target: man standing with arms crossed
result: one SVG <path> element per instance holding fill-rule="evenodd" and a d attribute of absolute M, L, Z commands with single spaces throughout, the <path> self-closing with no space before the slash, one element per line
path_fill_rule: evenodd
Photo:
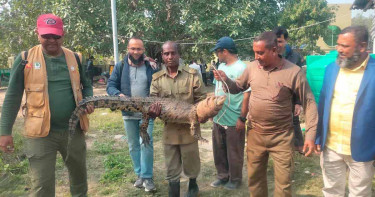
<path fill-rule="evenodd" d="M 185 175 L 189 178 L 187 197 L 194 197 L 198 196 L 199 189 L 196 180 L 200 171 L 200 161 L 198 145 L 198 141 L 190 133 L 190 124 L 182 124 L 169 122 L 165 122 L 163 133 L 164 153 L 166 162 L 167 174 L 166 178 L 169 182 L 169 197 L 180 197 L 180 175 L 183 169 Z M 165 66 L 162 70 L 154 74 L 151 86 L 150 96 L 155 97 L 170 98 L 192 103 L 196 103 L 204 99 L 206 96 L 203 83 L 200 75 L 197 70 L 180 65 L 179 64 L 180 55 L 177 44 L 171 41 L 168 41 L 162 45 L 162 56 Z M 159 104 L 155 104 L 150 107 L 150 116 L 155 118 L 160 115 L 161 105 Z"/>
<path fill-rule="evenodd" d="M 268 196 L 267 181 L 267 165 L 269 156 L 273 157 L 275 176 L 275 187 L 274 196 L 292 196 L 291 184 L 291 180 L 293 160 L 293 134 L 292 117 L 290 113 L 292 110 L 292 98 L 294 93 L 301 100 L 306 116 L 306 127 L 307 129 L 305 143 L 303 149 L 305 156 L 309 156 L 315 149 L 315 144 L 314 144 L 317 120 L 317 111 L 315 102 L 306 78 L 299 67 L 287 61 L 278 54 L 277 45 L 277 36 L 272 32 L 264 32 L 254 40 L 253 45 L 256 60 L 249 64 L 242 75 L 234 81 L 228 78 L 223 71 L 214 71 L 215 79 L 221 81 L 225 81 L 229 87 L 229 92 L 233 94 L 246 90 L 251 87 L 251 91 L 249 106 L 249 115 L 252 129 L 248 132 L 247 148 L 249 188 L 252 197 L 259 197 Z"/>
<path fill-rule="evenodd" d="M 323 194 L 328 197 L 335 196 L 345 196 L 345 191 L 347 172 L 349 172 L 348 180 L 349 196 L 372 196 L 372 181 L 374 176 L 375 140 L 375 129 L 374 125 L 375 113 L 374 109 L 375 87 L 375 59 L 369 56 L 366 51 L 369 37 L 368 30 L 363 26 L 351 26 L 342 30 L 338 37 L 337 44 L 337 50 L 339 54 L 336 62 L 327 66 L 319 101 L 319 120 L 316 141 L 318 149 L 322 151 L 320 161 L 323 174 L 324 185 Z"/>
<path fill-rule="evenodd" d="M 243 100 L 248 101 L 249 93 L 243 94 L 242 92 L 237 94 L 229 94 L 222 108 L 219 112 L 213 119 L 214 122 L 212 134 L 214 160 L 217 173 L 217 180 L 211 183 L 211 187 L 219 187 L 223 185 L 225 189 L 231 190 L 236 189 L 241 185 L 242 177 L 242 171 L 244 156 L 245 132 L 245 126 L 247 111 L 247 106 L 245 107 L 245 111 L 241 113 L 242 104 Z M 246 64 L 239 60 L 237 54 L 237 50 L 234 41 L 229 37 L 223 37 L 218 40 L 215 47 L 210 51 L 215 51 L 218 58 L 221 63 L 218 69 L 224 71 L 229 78 L 234 79 L 238 78 L 242 74 L 246 67 Z M 222 83 L 217 81 L 215 89 L 215 96 L 227 95 L 222 88 Z M 241 125 L 236 127 L 236 125 Z"/>
<path fill-rule="evenodd" d="M 13 65 L 10 81 L 3 105 L 0 126 L 1 130 L 0 147 L 4 152 L 12 152 L 13 148 L 12 128 L 22 101 L 23 91 L 26 91 L 25 118 L 25 149 L 30 165 L 32 184 L 31 195 L 36 197 L 55 196 L 55 168 L 57 150 L 61 154 L 69 172 L 71 196 L 87 196 L 86 144 L 83 130 L 88 131 L 88 120 L 85 114 L 81 118 L 79 132 L 75 132 L 69 148 L 67 147 L 69 134 L 68 129 L 70 116 L 78 103 L 82 98 L 93 95 L 91 83 L 83 72 L 79 56 L 62 46 L 64 34 L 62 19 L 52 14 L 43 14 L 38 17 L 36 30 L 40 44 L 23 53 L 17 57 Z M 92 113 L 94 109 L 90 106 L 86 113 Z M 67 159 L 67 151 L 70 151 Z"/>
<path fill-rule="evenodd" d="M 150 65 L 150 62 L 144 59 L 144 48 L 143 41 L 139 38 L 134 37 L 129 39 L 128 48 L 128 54 L 123 61 L 115 65 L 113 72 L 108 80 L 107 89 L 107 93 L 110 95 L 115 95 L 123 97 L 147 97 L 150 93 L 150 87 L 153 73 L 155 72 L 154 68 Z M 140 132 L 140 126 L 142 123 L 142 114 L 122 111 L 125 129 L 127 135 L 129 150 L 133 163 L 134 172 L 137 174 L 138 178 L 134 183 L 134 187 L 140 188 L 144 187 L 146 192 L 154 191 L 156 189 L 153 179 L 153 160 L 154 154 L 152 133 L 154 124 L 152 119 L 149 120 L 149 124 L 147 130 L 147 132 L 150 137 L 150 144 L 142 144 L 139 132 Z"/>

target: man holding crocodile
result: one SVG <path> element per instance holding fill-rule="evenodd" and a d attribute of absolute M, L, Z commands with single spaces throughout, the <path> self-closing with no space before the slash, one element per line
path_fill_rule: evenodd
<path fill-rule="evenodd" d="M 107 93 L 110 95 L 114 95 L 122 97 L 147 97 L 150 92 L 150 87 L 152 76 L 155 71 L 149 61 L 144 60 L 144 48 L 143 41 L 139 38 L 133 37 L 129 39 L 128 47 L 128 54 L 121 63 L 116 64 L 114 69 L 108 81 L 107 88 Z M 152 119 L 149 120 L 147 132 L 150 138 L 149 144 L 142 143 L 140 139 L 140 125 L 143 123 L 141 119 L 142 115 L 139 111 L 135 113 L 122 111 L 123 119 L 129 147 L 129 150 L 133 163 L 134 172 L 137 174 L 138 178 L 134 183 L 134 187 L 140 188 L 144 187 L 146 192 L 154 191 L 156 189 L 153 179 L 153 142 L 152 133 L 154 124 Z"/>
<path fill-rule="evenodd" d="M 165 124 L 163 134 L 164 149 L 167 171 L 167 176 L 166 178 L 169 182 L 169 196 L 176 197 L 180 196 L 180 175 L 183 169 L 185 175 L 189 178 L 189 183 L 187 196 L 192 197 L 198 195 L 199 188 L 196 182 L 196 179 L 200 171 L 200 159 L 197 139 L 190 135 L 190 124 L 184 124 L 174 123 L 166 121 Z M 199 74 L 195 69 L 191 69 L 179 64 L 179 58 L 180 56 L 177 43 L 169 41 L 162 45 L 162 56 L 165 66 L 162 70 L 154 74 L 150 91 L 150 96 L 168 98 L 172 98 L 184 101 L 190 103 L 196 103 L 202 100 L 206 97 L 203 82 Z M 161 104 L 155 104 L 150 107 L 149 115 L 152 117 L 160 116 Z M 199 124 L 195 126 L 199 127 Z"/>

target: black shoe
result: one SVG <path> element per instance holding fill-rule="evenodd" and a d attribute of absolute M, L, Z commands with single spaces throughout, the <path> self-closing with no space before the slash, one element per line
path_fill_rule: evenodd
<path fill-rule="evenodd" d="M 170 180 L 169 185 L 169 197 L 179 197 L 180 195 L 180 181 L 175 182 L 171 182 Z"/>
<path fill-rule="evenodd" d="M 230 190 L 234 190 L 239 188 L 241 184 L 241 181 L 229 181 L 224 185 L 224 189 Z"/>
<path fill-rule="evenodd" d="M 218 179 L 216 180 L 209 185 L 213 187 L 215 188 L 220 187 L 224 185 L 229 181 L 227 180 Z"/>
<path fill-rule="evenodd" d="M 188 186 L 188 190 L 186 194 L 185 193 L 185 197 L 197 197 L 199 192 L 199 188 L 196 182 L 196 179 L 190 179 L 189 182 Z"/>

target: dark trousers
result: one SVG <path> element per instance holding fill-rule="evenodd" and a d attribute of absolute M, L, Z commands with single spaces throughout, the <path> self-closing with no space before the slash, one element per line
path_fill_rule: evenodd
<path fill-rule="evenodd" d="M 50 131 L 48 136 L 39 138 L 26 138 L 25 145 L 25 151 L 29 160 L 30 168 L 32 189 L 30 196 L 41 197 L 55 197 L 55 169 L 57 152 L 60 152 L 67 168 L 68 168 L 70 187 L 71 197 L 82 197 L 87 196 L 88 187 L 87 184 L 86 155 L 86 149 L 85 136 L 82 132 L 77 130 L 72 138 L 71 144 L 67 148 L 68 140 L 68 131 L 64 132 Z M 69 156 L 66 161 L 67 153 L 69 148 Z"/>
<path fill-rule="evenodd" d="M 210 83 L 213 84 L 214 78 L 214 76 L 213 71 L 210 71 L 209 74 Z"/>
<path fill-rule="evenodd" d="M 294 112 L 295 108 L 294 109 L 295 103 L 293 103 L 293 111 L 292 109 L 293 117 L 293 123 L 294 133 L 294 137 L 293 142 L 294 140 L 294 145 L 295 147 L 299 147 L 304 145 L 304 140 L 301 129 L 300 124 L 299 116 L 294 116 Z"/>
<path fill-rule="evenodd" d="M 212 138 L 213 140 L 213 148 L 214 160 L 215 166 L 217 170 L 217 178 L 222 180 L 241 181 L 242 179 L 242 171 L 244 159 L 245 132 L 246 131 L 237 132 L 234 126 L 228 127 L 228 129 L 224 128 L 218 124 L 214 123 L 213 126 Z"/>
<path fill-rule="evenodd" d="M 206 73 L 202 73 L 202 78 L 205 85 L 207 86 L 207 77 Z"/>

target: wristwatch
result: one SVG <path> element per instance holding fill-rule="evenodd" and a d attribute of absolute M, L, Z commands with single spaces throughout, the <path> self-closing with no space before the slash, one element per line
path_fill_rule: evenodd
<path fill-rule="evenodd" d="M 246 122 L 247 121 L 246 117 L 244 117 L 240 116 L 239 119 L 240 120 L 243 122 Z"/>

